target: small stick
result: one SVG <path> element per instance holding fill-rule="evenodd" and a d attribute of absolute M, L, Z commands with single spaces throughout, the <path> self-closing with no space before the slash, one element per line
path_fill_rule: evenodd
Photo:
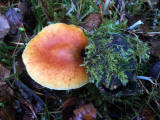
<path fill-rule="evenodd" d="M 128 27 L 126 31 L 128 31 L 132 30 L 137 26 L 143 24 L 145 24 L 140 20 L 137 21 L 137 22 L 132 25 L 133 26 Z"/>
<path fill-rule="evenodd" d="M 23 99 L 17 96 L 15 97 L 18 98 L 22 103 L 23 101 L 23 105 L 24 104 L 29 107 L 29 108 L 34 116 L 35 119 L 38 120 L 37 116 L 34 110 L 32 105 Z"/>
<path fill-rule="evenodd" d="M 12 42 L 10 42 L 16 45 L 24 46 L 25 44 L 24 43 Z"/>
<path fill-rule="evenodd" d="M 155 103 L 156 103 L 158 107 L 160 107 L 160 103 L 154 98 L 153 99 Z"/>
<path fill-rule="evenodd" d="M 16 46 L 12 54 L 12 56 L 14 56 L 19 45 L 20 41 L 20 35 L 18 39 L 18 44 L 16 44 Z"/>
<path fill-rule="evenodd" d="M 71 1 L 71 7 L 67 13 L 66 14 L 67 17 L 75 8 L 75 6 L 72 0 Z"/>
<path fill-rule="evenodd" d="M 102 22 L 105 23 L 104 17 L 102 9 L 100 0 L 99 1 L 100 11 Z"/>
<path fill-rule="evenodd" d="M 103 11 L 105 14 L 105 10 L 106 12 L 110 3 L 110 0 L 105 0 L 105 2 Z"/>
<path fill-rule="evenodd" d="M 135 33 L 144 34 L 150 36 L 160 35 L 160 32 L 137 32 Z"/>
<path fill-rule="evenodd" d="M 149 93 L 149 92 L 145 87 L 140 79 L 137 80 L 140 82 L 140 83 L 142 87 L 145 91 L 148 95 Z"/>

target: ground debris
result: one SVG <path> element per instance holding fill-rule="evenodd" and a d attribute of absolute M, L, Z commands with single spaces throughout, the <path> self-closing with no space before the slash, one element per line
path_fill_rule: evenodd
<path fill-rule="evenodd" d="M 35 118 L 33 119 L 37 118 L 37 113 L 41 112 L 43 110 L 44 106 L 44 104 L 40 97 L 33 92 L 33 91 L 20 81 L 15 81 L 15 84 L 14 85 L 18 88 L 19 92 L 18 91 L 19 95 L 15 97 L 19 100 L 16 103 L 15 107 L 16 105 L 17 109 L 16 107 L 17 112 L 22 114 L 24 112 L 21 110 L 23 105 L 24 105 L 28 108 L 26 109 L 29 109 L 29 112 L 28 112 L 30 116 L 27 117 L 31 118 Z"/>
<path fill-rule="evenodd" d="M 63 120 L 71 120 L 69 119 L 76 120 L 95 120 L 96 118 L 96 111 L 93 105 L 91 104 L 86 104 L 84 100 L 78 100 L 80 99 L 73 97 L 69 97 L 71 98 L 68 98 L 65 102 L 63 106 L 64 107 L 63 114 Z"/>
<path fill-rule="evenodd" d="M 160 43 L 159 39 L 160 37 L 158 37 L 157 40 L 153 39 L 152 38 L 151 47 L 151 53 L 152 55 L 160 58 Z"/>
<path fill-rule="evenodd" d="M 6 78 L 8 78 L 10 75 L 10 71 L 1 64 L 0 65 L 0 98 L 3 98 L 5 100 L 6 99 L 10 99 L 11 95 L 13 95 L 13 91 L 9 85 L 3 80 L 1 79 Z"/>
<path fill-rule="evenodd" d="M 160 89 L 160 31 L 160 1 L 156 0 L 117 0 L 113 1 L 109 0 L 63 0 L 18 0 L 0 0 L 0 60 L 1 58 L 0 67 L 0 120 L 96 120 L 129 120 L 127 119 L 136 120 L 160 120 Z M 129 82 L 125 87 L 120 84 L 110 84 L 111 90 L 109 88 L 106 84 L 99 85 L 91 82 L 83 87 L 78 89 L 66 91 L 51 90 L 41 86 L 32 80 L 27 73 L 21 56 L 25 46 L 32 37 L 39 33 L 40 30 L 49 24 L 60 23 L 60 22 L 80 26 L 84 31 L 88 38 L 90 45 L 92 36 L 97 33 L 104 37 L 107 28 L 109 34 L 119 34 L 130 39 L 131 37 L 139 38 L 141 41 L 132 40 L 130 43 L 136 43 L 136 46 L 137 52 L 134 54 L 138 64 L 140 61 L 136 55 L 142 53 L 144 44 L 148 45 L 150 49 L 147 49 L 147 52 L 150 56 L 149 61 L 143 62 L 137 66 L 135 77 L 141 75 L 151 77 L 153 81 L 156 85 L 140 80 Z M 127 31 L 127 29 L 139 20 L 144 23 L 135 27 L 131 30 Z M 111 67 L 115 69 L 119 65 L 123 65 L 122 61 Z M 100 70 L 105 74 L 109 69 L 105 69 Z M 105 40 L 100 47 L 100 51 L 105 44 Z M 97 61 L 92 68 L 97 68 Z M 117 75 L 114 71 L 109 75 Z M 132 61 L 131 64 L 127 64 L 126 66 L 134 65 Z M 122 50 L 122 55 L 125 56 L 124 54 L 125 50 Z M 141 47 L 140 45 L 142 40 L 144 43 Z M 101 69 L 104 65 L 107 68 L 109 66 L 102 64 Z M 96 37 L 92 37 L 93 41 L 95 41 Z M 101 39 L 97 40 L 95 47 L 100 40 Z M 99 59 L 99 61 L 105 61 L 105 59 Z M 89 56 L 84 53 L 83 57 Z M 126 61 L 128 60 L 127 57 L 124 57 Z M 98 57 L 98 53 L 94 55 Z M 121 73 L 118 77 L 122 77 Z M 105 52 L 103 56 L 107 55 Z M 97 75 L 100 74 L 98 70 Z M 102 26 L 103 29 L 99 30 Z M 90 47 L 94 49 L 94 46 Z M 125 68 L 123 66 L 119 68 Z M 131 69 L 127 69 L 128 72 Z M 94 70 L 92 73 L 96 73 Z M 87 49 L 83 51 L 88 51 Z M 103 76 L 104 78 L 108 76 Z"/>
<path fill-rule="evenodd" d="M 16 120 L 16 118 L 14 110 L 8 106 L 4 106 L 4 108 L 3 106 L 1 110 L 0 108 L 0 116 L 1 120 Z"/>
<path fill-rule="evenodd" d="M 18 13 L 14 8 L 10 8 L 6 13 L 6 16 L 10 25 L 11 29 L 10 31 L 12 34 L 16 34 L 19 27 L 21 26 L 22 22 L 22 18 L 21 14 Z"/>
<path fill-rule="evenodd" d="M 8 31 L 9 33 L 10 27 L 8 21 L 5 16 L 4 16 L 0 14 L 0 39 L 2 39 L 6 34 L 7 36 Z"/>
<path fill-rule="evenodd" d="M 153 66 L 150 71 L 150 76 L 151 76 L 153 80 L 155 80 L 156 83 L 160 84 L 160 61 L 157 61 Z"/>
<path fill-rule="evenodd" d="M 147 107 L 145 107 L 141 109 L 139 113 L 140 120 L 156 120 L 155 115 L 152 110 Z M 139 120 L 139 119 L 138 118 L 138 120 Z"/>
<path fill-rule="evenodd" d="M 101 23 L 101 19 L 100 14 L 96 13 L 92 13 L 88 15 L 84 20 L 82 25 L 81 26 L 85 29 L 90 32 L 91 31 L 96 27 L 98 27 Z"/>
<path fill-rule="evenodd" d="M 3 81 L 0 81 L 0 98 L 6 99 L 10 99 L 13 94 L 13 91 L 7 83 Z"/>
<path fill-rule="evenodd" d="M 75 116 L 74 115 L 73 120 L 95 120 L 96 118 L 96 111 L 93 105 L 91 104 L 87 104 L 80 107 L 81 108 L 76 109 L 73 111 Z"/>
<path fill-rule="evenodd" d="M 4 78 L 8 78 L 10 75 L 10 70 L 9 70 L 6 68 L 0 63 L 0 79 Z"/>

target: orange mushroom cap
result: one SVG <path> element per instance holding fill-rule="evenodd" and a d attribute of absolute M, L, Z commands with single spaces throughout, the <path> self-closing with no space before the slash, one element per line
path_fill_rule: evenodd
<path fill-rule="evenodd" d="M 56 23 L 58 24 L 52 24 L 46 27 L 40 32 L 29 42 L 24 51 L 22 55 L 22 58 L 25 65 L 28 73 L 31 77 L 34 80 L 41 85 L 48 88 L 52 89 L 61 90 L 65 90 L 78 88 L 86 84 L 89 80 L 88 75 L 86 72 L 86 68 L 82 66 L 80 66 L 83 62 L 83 58 L 81 55 L 82 50 L 83 50 L 88 43 L 88 39 L 87 38 L 84 34 L 82 30 L 74 25 L 69 25 L 61 23 Z"/>

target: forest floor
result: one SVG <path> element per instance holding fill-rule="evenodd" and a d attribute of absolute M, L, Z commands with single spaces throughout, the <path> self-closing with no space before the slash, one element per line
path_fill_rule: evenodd
<path fill-rule="evenodd" d="M 0 120 L 160 120 L 160 42 L 160 2 L 155 0 L 0 0 Z M 56 90 L 43 87 L 34 81 L 27 72 L 22 60 L 22 54 L 28 42 L 41 31 L 44 27 L 56 23 L 60 23 L 73 24 L 79 27 L 83 30 L 89 41 L 89 44 L 96 39 L 94 35 L 100 34 L 102 37 L 105 32 L 122 35 L 127 35 L 129 39 L 133 39 L 136 52 L 134 51 L 135 59 L 137 59 L 137 63 L 135 72 L 137 77 L 136 82 L 136 87 L 131 90 L 129 85 L 125 86 L 121 80 L 122 84 L 115 83 L 115 89 L 103 88 L 97 84 L 92 81 L 80 88 L 71 90 Z M 89 51 L 83 56 L 88 58 Z M 90 66 L 97 70 L 97 66 Z M 92 49 L 88 47 L 88 51 Z"/>

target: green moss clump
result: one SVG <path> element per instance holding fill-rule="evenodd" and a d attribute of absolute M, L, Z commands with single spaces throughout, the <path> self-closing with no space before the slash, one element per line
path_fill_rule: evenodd
<path fill-rule="evenodd" d="M 90 75 L 90 82 L 95 83 L 97 87 L 100 85 L 104 85 L 105 87 L 110 89 L 112 90 L 116 88 L 122 84 L 124 86 L 131 80 L 135 80 L 137 68 L 137 57 L 140 65 L 141 61 L 146 60 L 148 57 L 147 50 L 149 49 L 147 45 L 141 41 L 137 37 L 130 35 L 126 35 L 121 32 L 121 29 L 125 28 L 125 23 L 121 24 L 114 24 L 114 22 L 110 20 L 105 20 L 107 21 L 106 23 L 102 25 L 95 31 L 93 35 L 89 35 L 89 44 L 86 48 L 86 53 L 85 51 L 86 56 L 83 65 L 85 65 L 87 69 L 87 71 Z"/>

